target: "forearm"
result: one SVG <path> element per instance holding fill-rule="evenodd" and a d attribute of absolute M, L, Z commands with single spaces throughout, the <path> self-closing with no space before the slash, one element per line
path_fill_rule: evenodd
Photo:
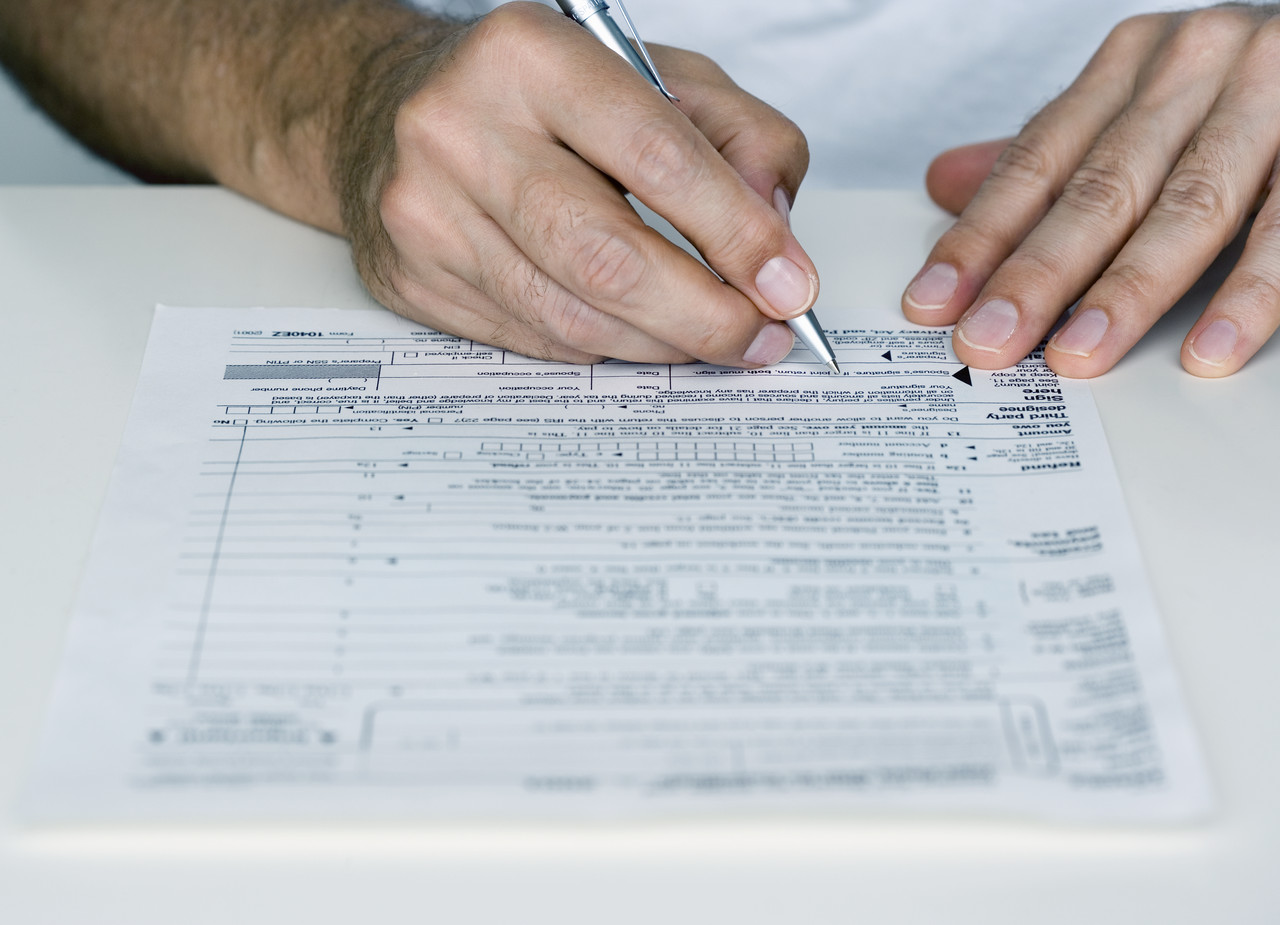
<path fill-rule="evenodd" d="M 357 126 L 343 130 L 349 119 L 368 119 L 395 105 L 392 97 L 406 90 L 385 84 L 387 71 L 403 70 L 396 62 L 429 56 L 460 24 L 431 17 L 389 0 L 264 0 L 255 3 L 224 0 L 5 0 L 0 5 L 0 57 L 37 102 L 90 147 L 141 176 L 152 179 L 220 182 L 287 214 L 332 231 L 343 231 L 338 190 L 350 168 L 339 166 L 339 157 L 360 157 L 355 148 L 368 143 Z"/>

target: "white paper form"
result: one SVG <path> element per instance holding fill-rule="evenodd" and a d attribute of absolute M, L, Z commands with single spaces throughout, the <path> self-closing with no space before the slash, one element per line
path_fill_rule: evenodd
<path fill-rule="evenodd" d="M 628 816 L 706 811 L 876 809 L 981 812 L 1074 820 L 1179 820 L 1205 813 L 1212 799 L 1087 384 L 1060 380 L 1036 357 L 1001 373 L 966 369 L 952 357 L 947 330 L 909 328 L 886 310 L 882 327 L 829 331 L 844 375 L 831 375 L 801 350 L 771 371 L 607 363 L 586 367 L 541 362 L 429 331 L 387 313 L 307 309 L 159 309 L 131 417 L 84 584 L 27 809 L 37 820 Z"/>

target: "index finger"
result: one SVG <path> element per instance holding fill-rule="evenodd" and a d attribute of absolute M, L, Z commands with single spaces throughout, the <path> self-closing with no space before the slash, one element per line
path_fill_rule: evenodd
<path fill-rule="evenodd" d="M 818 293 L 817 269 L 791 233 L 785 217 L 753 189 L 695 125 L 612 52 L 595 42 L 585 31 L 565 20 L 564 27 L 575 31 L 565 34 L 580 58 L 580 67 L 541 67 L 543 81 L 537 94 L 526 98 L 532 112 L 552 135 L 597 169 L 611 177 L 683 234 L 722 278 L 749 299 L 764 315 L 781 320 L 796 317 L 813 305 Z M 677 96 L 697 97 L 698 87 L 675 77 L 670 81 Z M 587 93 L 582 93 L 581 76 L 584 71 L 600 74 Z"/>
<path fill-rule="evenodd" d="M 1133 67 L 1161 39 L 1161 25 L 1154 17 L 1137 17 L 1118 25 L 1070 88 L 1033 117 L 1018 136 L 1007 145 L 996 160 L 992 172 L 967 205 L 954 226 L 939 238 L 922 268 L 903 295 L 903 309 L 908 318 L 922 324 L 950 324 L 972 306 L 992 275 L 1044 218 L 1097 138 L 1121 111 L 1132 93 Z"/>
<path fill-rule="evenodd" d="M 679 86 L 694 85 L 698 90 L 681 95 L 678 106 L 719 153 L 756 193 L 769 202 L 774 202 L 781 188 L 788 205 L 792 202 L 809 165 L 808 142 L 797 126 L 779 111 L 738 87 L 714 61 L 699 53 L 660 46 L 650 47 L 666 80 Z"/>

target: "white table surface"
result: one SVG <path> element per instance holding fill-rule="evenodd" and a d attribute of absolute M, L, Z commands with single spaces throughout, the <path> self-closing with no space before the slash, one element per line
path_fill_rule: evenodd
<path fill-rule="evenodd" d="M 13 806 L 32 759 L 74 597 L 127 413 L 154 304 L 372 306 L 350 268 L 344 244 L 213 188 L 0 188 L 0 447 L 0 923 L 79 923 L 350 922 L 637 923 L 647 922 L 1280 923 L 1280 621 L 1275 591 L 1280 513 L 1280 342 L 1269 345 L 1243 372 L 1227 380 L 1200 381 L 1179 370 L 1178 345 L 1209 286 L 1204 282 L 1115 370 L 1095 382 L 1094 389 L 1177 663 L 1218 791 L 1219 811 L 1207 823 L 1173 828 L 1078 828 L 982 820 L 841 816 L 586 826 L 453 826 L 28 830 L 15 823 Z M 797 232 L 823 272 L 822 317 L 837 325 L 841 307 L 893 302 L 946 222 L 918 193 L 805 192 L 795 213 Z"/>

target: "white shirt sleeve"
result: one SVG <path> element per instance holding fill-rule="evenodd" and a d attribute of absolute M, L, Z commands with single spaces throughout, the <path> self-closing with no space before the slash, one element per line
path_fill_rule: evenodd
<path fill-rule="evenodd" d="M 1070 83 L 1113 27 L 1124 17 L 1151 10 L 1159 0 L 986 0 L 978 5 L 936 0 L 631 0 L 627 7 L 644 40 L 694 49 L 712 57 L 739 85 L 778 108 L 799 124 L 809 140 L 812 157 L 808 186 L 917 187 L 932 156 L 949 146 L 1014 134 L 1029 117 Z M 461 16 L 485 12 L 498 4 L 483 0 L 441 0 L 434 7 Z"/>

